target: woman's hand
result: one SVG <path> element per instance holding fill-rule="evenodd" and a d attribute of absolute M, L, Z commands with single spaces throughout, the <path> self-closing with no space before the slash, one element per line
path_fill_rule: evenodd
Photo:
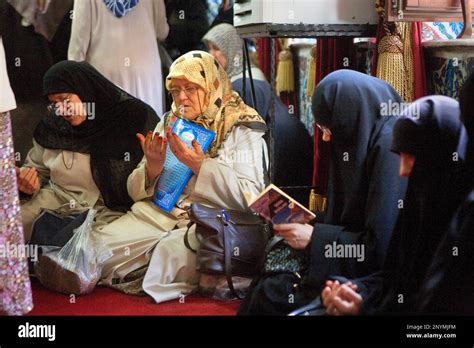
<path fill-rule="evenodd" d="M 149 131 L 146 137 L 139 133 L 135 134 L 140 142 L 143 152 L 146 158 L 146 165 L 147 177 L 150 182 L 152 182 L 161 174 L 166 158 L 166 153 L 167 143 L 166 138 L 164 138 L 155 133 L 153 137 L 153 132 Z"/>
<path fill-rule="evenodd" d="M 363 299 L 357 292 L 357 285 L 350 282 L 345 283 L 341 285 L 338 281 L 333 282 L 327 280 L 326 285 L 321 294 L 322 299 L 328 315 L 333 315 L 337 316 L 344 315 L 360 315 Z"/>
<path fill-rule="evenodd" d="M 305 249 L 310 242 L 314 227 L 308 224 L 292 223 L 287 224 L 283 224 L 273 225 L 273 229 L 275 230 L 276 234 L 281 235 L 292 248 L 297 249 Z"/>
<path fill-rule="evenodd" d="M 204 153 L 199 145 L 195 139 L 192 142 L 193 149 L 188 148 L 182 140 L 175 134 L 168 133 L 167 136 L 170 148 L 173 153 L 178 159 L 181 162 L 187 166 L 192 170 L 195 175 L 198 175 L 203 161 L 205 157 Z"/>
<path fill-rule="evenodd" d="M 331 294 L 336 294 L 335 290 L 340 287 L 340 285 L 339 281 L 326 280 L 325 286 L 321 294 L 321 297 L 326 308 L 329 305 L 332 300 Z M 349 286 L 352 290 L 357 291 L 358 287 L 357 288 L 357 284 L 354 284 L 350 281 L 347 282 L 343 285 Z"/>
<path fill-rule="evenodd" d="M 22 192 L 30 195 L 34 193 L 38 190 L 40 185 L 39 180 L 37 173 L 36 168 L 32 167 L 33 168 L 25 168 L 21 169 L 16 166 L 16 172 L 19 190 Z"/>

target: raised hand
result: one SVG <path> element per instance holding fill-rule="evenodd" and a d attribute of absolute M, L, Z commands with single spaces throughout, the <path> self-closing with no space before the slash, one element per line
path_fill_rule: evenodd
<path fill-rule="evenodd" d="M 19 191 L 30 195 L 36 192 L 40 188 L 39 178 L 37 174 L 36 168 L 32 167 L 32 168 L 26 168 L 19 169 L 21 168 L 16 167 L 16 171 Z"/>
<path fill-rule="evenodd" d="M 192 170 L 195 175 L 198 175 L 203 161 L 205 157 L 204 153 L 199 145 L 195 139 L 192 142 L 193 149 L 188 148 L 182 140 L 175 134 L 168 133 L 167 137 L 169 144 L 171 150 L 178 160 L 187 166 Z"/>
<path fill-rule="evenodd" d="M 161 174 L 166 158 L 167 140 L 155 133 L 154 135 L 150 130 L 146 136 L 139 133 L 135 134 L 140 142 L 142 149 L 146 159 L 146 164 L 147 176 L 148 180 L 152 182 Z"/>

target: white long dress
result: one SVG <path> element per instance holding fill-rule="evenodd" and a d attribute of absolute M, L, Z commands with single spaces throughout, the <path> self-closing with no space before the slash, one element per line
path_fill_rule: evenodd
<path fill-rule="evenodd" d="M 160 117 L 163 113 L 163 85 L 161 65 L 157 40 L 163 41 L 168 35 L 169 27 L 167 23 L 164 0 L 141 0 L 131 11 L 121 18 L 117 18 L 106 6 L 103 0 L 75 0 L 73 14 L 72 29 L 68 52 L 68 60 L 87 61 L 111 81 L 119 86 L 129 93 L 150 105 Z"/>
<path fill-rule="evenodd" d="M 145 161 L 142 161 L 128 179 L 128 190 L 130 195 L 136 202 L 127 214 L 107 225 L 99 228 L 101 237 L 113 252 L 112 258 L 106 261 L 102 274 L 102 284 L 111 284 L 124 279 L 131 272 L 149 263 L 149 267 L 143 283 L 143 288 L 157 303 L 179 298 L 181 294 L 187 294 L 195 288 L 200 277 L 196 270 L 196 257 L 184 244 L 184 234 L 189 221 L 185 210 L 175 207 L 169 215 L 156 207 L 151 200 L 154 183 L 147 183 Z M 213 207 L 220 207 L 244 211 L 248 209 L 248 202 L 258 195 L 264 188 L 264 163 L 268 163 L 266 146 L 262 133 L 242 126 L 234 128 L 225 141 L 216 158 L 207 158 L 203 162 L 198 176 L 193 175 L 179 200 L 181 208 L 197 202 Z M 163 122 L 160 122 L 154 132 L 163 134 Z M 194 231 L 190 231 L 190 242 L 195 249 Z"/>

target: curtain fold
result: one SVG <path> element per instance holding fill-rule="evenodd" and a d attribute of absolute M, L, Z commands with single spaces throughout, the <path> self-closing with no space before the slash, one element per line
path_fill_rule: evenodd
<path fill-rule="evenodd" d="M 279 63 L 278 62 L 278 56 L 280 49 L 279 43 L 277 39 L 267 38 L 257 38 L 256 43 L 260 68 L 263 72 L 268 82 L 272 81 L 271 80 L 271 40 L 275 40 L 275 64 Z M 276 71 L 276 64 L 275 66 L 275 73 Z"/>
<path fill-rule="evenodd" d="M 414 96 L 415 100 L 427 95 L 426 78 L 426 74 L 424 60 L 422 44 L 422 22 L 413 22 L 412 25 L 413 41 L 412 45 L 413 49 L 414 73 Z"/>

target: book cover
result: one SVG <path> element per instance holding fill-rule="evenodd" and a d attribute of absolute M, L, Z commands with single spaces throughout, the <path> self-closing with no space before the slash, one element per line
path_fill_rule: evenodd
<path fill-rule="evenodd" d="M 155 188 L 155 192 L 153 201 L 159 208 L 166 212 L 170 212 L 173 208 L 180 196 L 182 192 L 192 175 L 191 169 L 179 161 L 168 146 L 166 152 L 166 158 L 163 170 L 157 183 Z M 205 153 L 214 139 L 215 133 L 182 118 L 176 118 L 170 132 L 175 133 L 186 145 L 187 147 L 192 148 L 191 142 L 195 139 Z"/>
<path fill-rule="evenodd" d="M 273 224 L 294 223 L 307 223 L 315 218 L 315 214 L 293 199 L 273 184 L 271 184 L 249 205 L 250 209 L 265 219 Z"/>

